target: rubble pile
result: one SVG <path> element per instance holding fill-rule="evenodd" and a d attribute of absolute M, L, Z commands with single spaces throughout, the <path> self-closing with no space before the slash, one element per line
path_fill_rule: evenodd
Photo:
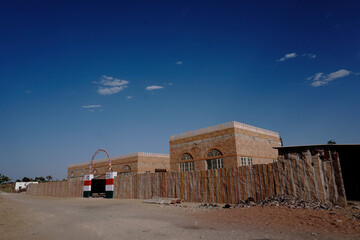
<path fill-rule="evenodd" d="M 309 200 L 305 200 L 301 198 L 292 197 L 287 195 L 279 195 L 274 197 L 266 198 L 266 199 L 255 202 L 253 198 L 249 198 L 245 201 L 241 201 L 237 204 L 236 204 L 231 207 L 238 208 L 248 207 L 255 206 L 279 206 L 291 208 L 295 209 L 296 208 L 302 208 L 319 209 L 330 210 L 332 207 L 328 204 L 319 201 Z"/>
<path fill-rule="evenodd" d="M 322 210 L 320 209 L 327 210 L 332 210 L 333 207 L 337 208 L 341 208 L 340 206 L 332 206 L 328 204 L 319 201 L 309 200 L 305 200 L 301 198 L 292 197 L 287 195 L 279 195 L 272 197 L 261 200 L 257 202 L 251 197 L 250 197 L 245 201 L 242 200 L 236 204 L 225 204 L 222 208 L 241 208 L 257 206 L 278 206 L 290 208 L 307 209 Z M 205 203 L 198 206 L 204 208 L 209 208 L 220 207 L 215 204 L 207 204 Z"/>

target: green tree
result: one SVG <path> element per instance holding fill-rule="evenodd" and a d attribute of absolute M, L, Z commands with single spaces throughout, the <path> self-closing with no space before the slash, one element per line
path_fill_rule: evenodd
<path fill-rule="evenodd" d="M 34 180 L 38 182 L 45 182 L 45 178 L 41 176 L 39 177 L 35 177 L 35 179 Z"/>
<path fill-rule="evenodd" d="M 50 181 L 54 178 L 50 175 L 46 177 L 47 181 Z"/>
<path fill-rule="evenodd" d="M 28 182 L 32 181 L 32 179 L 27 177 L 23 177 L 22 182 Z"/>
<path fill-rule="evenodd" d="M 11 180 L 10 178 L 4 175 L 0 174 L 0 184 L 3 183 L 7 182 Z"/>
<path fill-rule="evenodd" d="M 336 142 L 332 139 L 328 141 L 327 144 L 336 144 Z"/>

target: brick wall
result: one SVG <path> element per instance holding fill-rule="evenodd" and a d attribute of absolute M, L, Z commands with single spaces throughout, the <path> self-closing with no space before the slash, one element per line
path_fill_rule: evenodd
<path fill-rule="evenodd" d="M 117 172 L 120 174 L 124 173 L 124 169 L 127 165 L 131 170 L 131 174 L 136 174 L 148 172 L 155 172 L 155 169 L 167 169 L 169 172 L 169 155 L 165 154 L 147 153 L 135 153 L 123 155 L 111 158 L 112 166 L 113 171 Z M 68 171 L 68 179 L 73 178 L 82 178 L 85 174 L 89 174 L 90 162 L 86 162 L 69 166 Z M 101 159 L 99 160 L 95 160 L 92 166 L 92 170 L 98 172 L 94 175 L 105 177 L 104 176 L 109 167 L 108 160 L 106 159 Z"/>
<path fill-rule="evenodd" d="M 181 158 L 184 153 L 188 153 L 192 155 L 194 163 L 195 170 L 206 170 L 206 165 L 207 153 L 212 149 L 217 149 L 222 153 L 224 160 L 224 168 L 228 168 L 241 166 L 241 157 L 249 157 L 253 158 L 253 164 L 273 163 L 277 158 L 277 150 L 272 147 L 281 147 L 281 139 L 277 133 L 243 124 L 235 122 L 229 122 L 231 123 L 222 124 L 207 128 L 198 130 L 191 132 L 172 136 L 170 140 L 170 165 L 171 171 L 180 171 Z"/>

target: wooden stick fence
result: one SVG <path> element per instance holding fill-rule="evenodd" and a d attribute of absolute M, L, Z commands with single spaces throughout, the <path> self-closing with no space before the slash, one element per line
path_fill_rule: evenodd
<path fill-rule="evenodd" d="M 49 182 L 36 184 L 32 184 L 28 185 L 26 193 L 30 195 L 39 196 L 63 197 L 82 197 L 83 193 L 83 181 L 79 179 L 71 179 L 70 181 L 54 182 Z"/>
<path fill-rule="evenodd" d="M 293 159 L 279 158 L 278 162 L 270 164 L 247 166 L 235 168 L 185 172 L 151 173 L 132 175 L 120 175 L 114 178 L 114 198 L 125 199 L 147 199 L 155 197 L 180 198 L 187 202 L 226 203 L 236 203 L 251 197 L 256 201 L 277 195 L 287 194 L 291 196 L 300 197 L 306 200 L 318 200 L 333 204 L 346 205 L 345 192 L 340 171 L 339 159 L 324 161 L 309 154 L 304 154 L 301 158 Z M 69 197 L 81 197 L 83 182 L 77 178 L 70 181 L 62 182 L 44 183 L 29 185 L 27 194 L 42 196 Z"/>

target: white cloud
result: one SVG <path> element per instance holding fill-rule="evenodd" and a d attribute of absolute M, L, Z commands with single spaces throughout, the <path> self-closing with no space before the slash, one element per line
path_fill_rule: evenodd
<path fill-rule="evenodd" d="M 289 54 L 285 54 L 285 56 L 275 61 L 281 62 L 292 58 L 298 57 L 297 56 L 297 54 L 295 53 L 287 53 Z"/>
<path fill-rule="evenodd" d="M 327 75 L 323 73 L 317 73 L 312 76 L 308 77 L 307 80 L 312 80 L 311 86 L 316 87 L 318 87 L 326 85 L 330 82 L 336 80 L 336 79 L 345 77 L 351 74 L 351 71 L 350 71 L 343 69 L 338 70 L 338 71 L 327 74 Z"/>
<path fill-rule="evenodd" d="M 127 96 L 126 99 L 129 100 L 133 97 L 131 96 Z"/>
<path fill-rule="evenodd" d="M 89 109 L 94 108 L 99 108 L 103 106 L 101 105 L 85 105 L 81 107 L 84 108 Z"/>
<path fill-rule="evenodd" d="M 299 55 L 298 56 L 295 52 L 293 53 L 289 53 L 284 55 L 284 57 L 280 57 L 282 58 L 275 60 L 278 62 L 282 62 L 289 59 L 298 57 Z M 299 56 L 302 57 L 306 57 L 314 59 L 317 57 L 315 54 L 309 53 L 305 53 Z"/>
<path fill-rule="evenodd" d="M 100 79 L 100 81 L 98 82 L 94 81 L 93 83 L 101 85 L 98 89 L 97 92 L 101 95 L 110 95 L 115 94 L 121 91 L 125 88 L 126 88 L 129 81 L 123 80 L 109 76 L 105 75 L 103 75 Z"/>
<path fill-rule="evenodd" d="M 172 83 L 168 83 L 169 86 L 172 86 L 174 84 Z"/>
<path fill-rule="evenodd" d="M 317 57 L 317 55 L 310 53 L 306 53 L 302 55 L 302 57 L 306 57 L 313 58 L 313 59 Z"/>
<path fill-rule="evenodd" d="M 183 62 L 182 61 L 178 61 L 174 63 L 177 65 L 182 65 Z"/>
<path fill-rule="evenodd" d="M 24 92 L 28 94 L 32 93 L 32 91 L 31 90 L 27 90 L 27 91 Z"/>
<path fill-rule="evenodd" d="M 123 90 L 126 87 L 116 87 L 106 88 L 100 87 L 97 92 L 101 95 L 110 95 L 115 94 Z"/>
<path fill-rule="evenodd" d="M 112 87 L 116 86 L 120 86 L 127 85 L 129 82 L 125 80 L 118 79 L 110 76 L 103 75 L 101 78 L 101 81 L 99 83 L 104 86 L 112 86 Z"/>
<path fill-rule="evenodd" d="M 158 86 L 154 85 L 152 86 L 147 86 L 145 89 L 149 91 L 154 90 L 162 89 L 165 87 L 161 86 Z"/>

